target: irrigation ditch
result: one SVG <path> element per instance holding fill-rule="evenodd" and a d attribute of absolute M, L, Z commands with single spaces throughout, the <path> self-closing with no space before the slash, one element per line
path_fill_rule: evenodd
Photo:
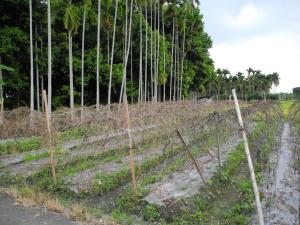
<path fill-rule="evenodd" d="M 212 103 L 201 103 L 194 101 L 183 101 L 176 103 L 141 104 L 129 107 L 127 117 L 124 109 L 119 110 L 117 106 L 112 107 L 109 113 L 105 107 L 99 109 L 89 108 L 72 112 L 72 120 L 69 111 L 57 112 L 51 116 L 51 143 L 49 140 L 44 114 L 37 114 L 33 122 L 29 120 L 28 112 L 24 109 L 7 112 L 0 132 L 2 140 L 0 146 L 0 171 L 2 191 L 10 193 L 20 200 L 30 199 L 33 205 L 45 205 L 52 198 L 70 218 L 85 222 L 96 221 L 90 218 L 101 218 L 101 224 L 142 224 L 257 224 L 254 196 L 242 139 L 241 132 L 246 131 L 256 176 L 261 196 L 265 224 L 299 224 L 299 191 L 300 107 L 299 102 L 289 106 L 289 117 L 283 113 L 283 106 L 275 102 L 242 104 L 242 115 L 244 120 L 245 130 L 240 129 L 233 103 L 228 102 Z M 50 143 L 55 151 L 55 162 L 56 182 L 53 178 L 53 171 L 50 162 Z M 135 184 L 132 182 L 134 170 Z M 128 142 L 131 137 L 132 143 Z"/>

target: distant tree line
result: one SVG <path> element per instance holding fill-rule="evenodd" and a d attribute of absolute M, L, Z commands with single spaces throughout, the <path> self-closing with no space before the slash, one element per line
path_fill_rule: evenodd
<path fill-rule="evenodd" d="M 216 72 L 217 75 L 214 81 L 215 82 L 211 82 L 211 88 L 209 89 L 208 96 L 213 94 L 217 96 L 221 99 L 226 99 L 230 98 L 231 94 L 231 89 L 236 88 L 238 95 L 241 99 L 247 100 L 254 99 L 263 99 L 265 95 L 269 95 L 271 90 L 272 86 L 278 86 L 280 79 L 279 74 L 276 72 L 269 74 L 262 74 L 261 70 L 257 70 L 250 68 L 246 69 L 246 74 L 239 72 L 233 75 L 228 69 L 217 69 Z"/>

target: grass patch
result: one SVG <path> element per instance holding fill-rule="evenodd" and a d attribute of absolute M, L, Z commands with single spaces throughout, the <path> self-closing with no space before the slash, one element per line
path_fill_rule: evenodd
<path fill-rule="evenodd" d="M 46 151 L 48 152 L 38 153 L 40 154 L 34 154 L 26 153 L 24 156 L 23 161 L 26 162 L 31 161 L 38 160 L 42 158 L 48 157 L 50 156 L 50 152 Z"/>
<path fill-rule="evenodd" d="M 280 105 L 284 115 L 285 120 L 289 119 L 288 118 L 290 109 L 294 102 L 293 100 L 288 100 L 284 101 L 280 101 Z"/>
<path fill-rule="evenodd" d="M 85 134 L 86 130 L 80 127 L 75 127 L 77 128 L 73 128 L 66 131 L 62 131 L 57 133 L 55 137 L 57 142 L 60 143 L 68 142 L 69 141 L 78 139 L 82 138 Z"/>
<path fill-rule="evenodd" d="M 43 145 L 41 138 L 33 138 L 27 139 L 20 139 L 13 141 L 8 141 L 2 144 L 0 144 L 0 156 L 4 156 L 12 154 L 21 153 L 36 150 L 40 149 Z"/>

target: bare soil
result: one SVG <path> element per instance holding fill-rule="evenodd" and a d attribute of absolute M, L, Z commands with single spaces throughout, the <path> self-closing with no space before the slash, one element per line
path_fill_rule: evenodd
<path fill-rule="evenodd" d="M 171 199 L 177 199 L 177 200 L 193 196 L 199 192 L 204 183 L 194 166 L 190 163 L 187 168 L 183 170 L 175 172 L 164 178 L 160 181 L 150 185 L 147 187 L 150 191 L 148 195 L 144 198 L 147 202 L 163 206 L 165 202 Z M 201 167 L 204 178 L 207 181 L 212 178 L 218 169 L 218 160 L 217 156 L 213 157 L 209 154 L 205 154 L 197 158 L 198 163 Z M 240 141 L 239 135 L 237 134 L 228 139 L 225 143 L 220 145 L 220 157 L 222 165 L 226 161 L 229 153 Z M 214 147 L 213 152 L 217 152 L 217 147 Z"/>
<path fill-rule="evenodd" d="M 263 209 L 264 213 L 265 225 L 299 225 L 300 193 L 299 172 L 294 167 L 293 144 L 293 140 L 292 129 L 290 124 L 286 123 L 283 125 L 283 129 L 281 137 L 281 144 L 278 152 L 274 152 L 271 158 L 271 166 L 273 166 L 273 172 L 268 181 L 267 179 L 261 188 L 264 193 L 265 197 L 262 202 Z M 254 216 L 252 224 L 256 224 L 256 216 Z"/>

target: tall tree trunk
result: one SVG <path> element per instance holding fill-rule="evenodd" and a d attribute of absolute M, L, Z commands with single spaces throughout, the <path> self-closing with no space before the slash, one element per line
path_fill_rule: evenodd
<path fill-rule="evenodd" d="M 156 88 L 156 96 L 157 98 L 159 93 L 159 101 L 161 100 L 160 97 L 160 89 L 158 89 L 159 83 L 159 67 L 160 63 L 159 65 L 160 59 L 159 61 L 160 57 L 160 3 L 158 0 L 157 13 L 157 71 Z M 157 99 L 156 100 L 157 102 Z"/>
<path fill-rule="evenodd" d="M 125 67 L 126 55 L 127 46 L 128 24 L 128 0 L 126 0 L 125 3 L 125 27 L 123 43 L 123 70 L 124 70 L 128 69 Z M 126 86 L 127 70 L 126 72 L 126 76 L 123 76 L 121 87 L 121 89 L 119 97 L 119 105 L 118 110 L 120 109 L 120 105 L 122 101 L 123 91 L 127 92 L 126 91 Z"/>
<path fill-rule="evenodd" d="M 100 32 L 101 14 L 101 0 L 98 0 L 98 11 L 97 28 L 97 54 L 96 61 L 97 59 L 96 66 L 96 106 L 97 110 L 99 108 L 100 100 L 99 80 L 99 69 L 100 51 Z"/>
<path fill-rule="evenodd" d="M 39 93 L 42 98 L 41 97 L 42 103 L 41 105 L 44 106 L 44 101 L 42 95 L 42 93 L 44 89 L 44 78 L 43 74 L 40 75 L 41 79 L 41 84 L 40 93 Z M 43 44 L 42 40 L 40 45 L 41 53 L 41 57 L 43 54 Z M 44 112 L 44 107 L 42 107 L 42 111 Z"/>
<path fill-rule="evenodd" d="M 183 82 L 184 66 L 185 50 L 185 37 L 186 33 L 185 35 L 186 23 L 186 19 L 184 19 L 184 28 L 183 35 L 182 50 L 181 68 L 181 72 L 180 85 L 180 95 L 179 99 L 182 100 L 182 92 Z"/>
<path fill-rule="evenodd" d="M 107 63 L 109 66 L 110 54 L 110 33 L 111 32 L 107 31 Z"/>
<path fill-rule="evenodd" d="M 81 61 L 81 107 L 85 106 L 84 105 L 84 66 L 85 50 L 85 34 L 86 18 L 86 11 L 87 9 L 85 4 L 84 6 L 84 12 L 83 19 L 82 36 L 82 44 Z"/>
<path fill-rule="evenodd" d="M 169 100 L 172 101 L 172 87 L 173 71 L 173 64 L 174 56 L 173 58 L 174 48 L 174 33 L 175 19 L 173 16 L 173 23 L 172 38 L 172 43 L 171 58 L 171 66 L 170 81 L 170 89 L 169 96 L 170 94 Z"/>
<path fill-rule="evenodd" d="M 142 39 L 143 41 L 142 28 L 142 6 L 140 9 L 140 56 L 139 61 L 140 59 L 139 64 L 139 90 L 138 101 L 139 103 L 142 102 L 143 96 L 142 97 L 143 93 L 142 86 L 143 85 L 142 82 L 142 75 L 143 71 L 142 64 L 142 56 L 143 52 L 142 50 L 143 46 L 143 42 Z"/>
<path fill-rule="evenodd" d="M 68 30 L 69 46 L 69 71 L 70 87 L 70 107 L 72 112 L 74 108 L 74 96 L 73 73 L 73 63 L 72 44 L 72 34 L 71 30 Z"/>
<path fill-rule="evenodd" d="M 147 4 L 147 0 L 145 0 L 145 32 L 146 30 L 145 37 L 145 76 L 144 81 L 145 79 L 144 93 L 145 103 L 147 100 L 148 92 L 147 79 L 148 79 L 147 75 L 148 59 L 148 19 L 147 21 L 148 16 L 147 13 L 148 15 Z"/>
<path fill-rule="evenodd" d="M 130 75 L 131 85 L 133 85 L 133 62 L 132 47 L 132 38 L 131 36 L 131 40 L 130 53 L 130 69 L 131 67 L 130 71 Z M 133 93 L 131 93 L 131 104 L 133 104 Z"/>
<path fill-rule="evenodd" d="M 38 51 L 38 42 L 36 37 L 36 40 L 35 41 L 36 57 L 36 87 L 37 91 L 36 89 L 37 106 L 37 110 L 39 113 L 40 109 L 40 97 L 39 80 L 39 67 L 38 62 L 39 64 L 38 60 L 39 61 L 38 53 L 37 49 Z M 37 36 L 37 24 L 35 27 L 35 33 L 37 38 Z"/>
<path fill-rule="evenodd" d="M 154 28 L 153 26 L 154 34 L 154 98 L 154 102 L 157 102 L 157 41 L 156 43 L 157 35 L 156 29 L 157 27 L 156 6 L 156 1 L 154 1 Z"/>
<path fill-rule="evenodd" d="M 3 99 L 3 88 L 2 84 L 3 78 L 2 71 L 2 67 L 0 67 L 0 103 L 2 103 Z M 0 54 L 0 66 L 2 63 L 2 58 Z"/>
<path fill-rule="evenodd" d="M 151 29 L 150 38 L 151 39 L 150 42 L 150 58 L 151 56 L 150 65 L 151 81 L 150 80 L 151 86 L 151 101 L 153 101 L 153 8 L 152 1 L 150 1 L 150 13 L 151 11 L 150 18 L 150 25 Z"/>
<path fill-rule="evenodd" d="M 115 37 L 116 26 L 117 14 L 118 4 L 118 0 L 116 0 L 115 9 L 114 23 L 113 34 L 112 44 L 111 55 L 110 72 L 109 84 L 108 91 L 108 105 L 110 108 L 111 100 L 111 91 L 112 77 L 112 73 L 113 61 L 114 53 Z"/>
<path fill-rule="evenodd" d="M 130 48 L 131 44 L 131 38 L 132 22 L 132 18 L 133 4 L 133 0 L 131 0 L 130 12 L 129 27 L 127 38 L 126 37 L 127 43 L 124 45 L 126 46 L 125 53 L 126 53 L 124 66 L 123 75 L 123 82 L 126 78 L 127 74 L 127 68 L 129 53 Z M 122 89 L 120 95 L 121 96 L 123 97 L 124 92 L 126 97 L 127 96 L 125 87 L 122 92 Z M 127 18 L 127 15 L 126 16 Z M 120 104 L 119 105 L 120 107 Z"/>
<path fill-rule="evenodd" d="M 164 45 L 163 58 L 163 65 L 164 77 L 166 74 L 166 54 L 165 47 Z M 164 13 L 162 8 L 162 22 L 163 38 L 165 44 L 165 38 L 164 23 Z M 165 102 L 166 93 L 165 92 L 166 85 L 166 81 L 164 81 L 163 88 L 163 102 Z"/>
<path fill-rule="evenodd" d="M 34 110 L 34 75 L 33 58 L 33 40 L 32 17 L 32 0 L 29 0 L 29 6 L 30 24 L 30 111 L 33 112 Z"/>
<path fill-rule="evenodd" d="M 48 24 L 48 104 L 49 116 L 51 116 L 52 108 L 52 57 L 51 40 L 51 0 L 48 0 L 47 2 L 47 6 Z"/>
<path fill-rule="evenodd" d="M 3 91 L 2 80 L 3 82 L 2 69 L 0 66 L 0 125 L 1 124 L 3 123 L 4 115 L 4 104 Z M 0 57 L 0 64 L 1 66 L 2 61 L 1 54 Z"/>
<path fill-rule="evenodd" d="M 176 99 L 176 85 L 177 79 L 176 81 L 177 75 L 177 27 L 176 25 L 175 32 L 174 47 L 174 79 L 173 94 L 173 101 L 177 100 Z"/>
<path fill-rule="evenodd" d="M 180 84 L 180 54 L 179 39 L 179 33 L 177 29 L 177 87 L 176 100 L 180 99 L 179 98 Z"/>

